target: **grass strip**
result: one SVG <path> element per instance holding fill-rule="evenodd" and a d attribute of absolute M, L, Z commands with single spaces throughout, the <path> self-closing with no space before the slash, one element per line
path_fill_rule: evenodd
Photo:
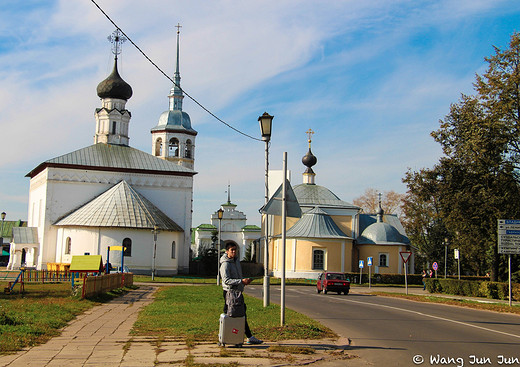
<path fill-rule="evenodd" d="M 485 310 L 506 313 L 520 314 L 520 306 L 516 305 L 508 306 L 510 305 L 499 303 L 485 303 L 471 300 L 455 299 L 436 296 L 408 295 L 402 293 L 384 292 L 371 292 L 370 294 L 382 296 L 406 299 L 420 302 L 435 303 L 439 303 L 449 305 L 465 307 L 475 309 Z"/>
<path fill-rule="evenodd" d="M 134 282 L 151 283 L 169 283 L 192 284 L 216 284 L 216 276 L 212 277 L 205 277 L 187 276 L 179 275 L 167 277 L 158 277 L 156 276 L 153 282 L 151 276 L 143 275 L 134 275 Z M 316 286 L 316 280 L 312 279 L 301 279 L 286 279 L 286 285 L 307 285 Z M 281 285 L 281 278 L 270 277 L 270 285 Z M 259 285 L 263 284 L 263 278 L 253 278 L 252 284 Z"/>
<path fill-rule="evenodd" d="M 141 311 L 132 331 L 133 335 L 174 336 L 180 336 L 199 341 L 208 341 L 217 342 L 219 319 L 223 306 L 222 288 L 216 285 L 208 285 L 199 287 L 186 286 L 166 287 L 161 288 L 156 294 L 154 302 L 147 306 Z M 272 304 L 264 309 L 262 300 L 245 295 L 249 325 L 255 336 L 265 340 L 276 341 L 294 339 L 316 339 L 338 337 L 333 331 L 306 316 L 286 308 L 286 326 L 280 327 L 280 306 Z"/>

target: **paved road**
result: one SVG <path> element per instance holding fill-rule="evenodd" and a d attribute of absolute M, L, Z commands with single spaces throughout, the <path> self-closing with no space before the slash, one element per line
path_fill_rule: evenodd
<path fill-rule="evenodd" d="M 349 295 L 323 294 L 316 294 L 314 287 L 288 286 L 286 294 L 286 306 L 311 317 L 328 326 L 342 336 L 352 340 L 349 351 L 356 354 L 375 366 L 439 366 L 443 365 L 456 366 L 484 365 L 489 366 L 509 365 L 520 366 L 520 317 L 516 315 L 474 310 L 466 308 L 417 302 L 395 298 L 383 297 L 360 293 L 354 288 Z M 272 286 L 271 302 L 279 303 L 280 295 L 280 287 Z M 248 294 L 261 297 L 261 286 L 249 286 L 247 290 Z"/>

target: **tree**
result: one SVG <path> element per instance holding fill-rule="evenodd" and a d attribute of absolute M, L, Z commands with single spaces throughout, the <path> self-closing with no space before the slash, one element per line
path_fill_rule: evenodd
<path fill-rule="evenodd" d="M 409 189 L 403 201 L 403 210 L 404 218 L 402 222 L 406 232 L 411 242 L 418 250 L 418 257 L 416 260 L 417 269 L 429 267 L 429 263 L 440 260 L 444 258 L 444 243 L 448 235 L 440 210 L 439 196 L 436 171 L 424 169 L 417 172 L 408 171 L 403 181 L 407 185 Z"/>
<path fill-rule="evenodd" d="M 369 188 L 365 190 L 363 195 L 353 200 L 353 204 L 360 207 L 364 213 L 376 213 L 379 206 L 379 191 L 373 188 Z M 385 191 L 382 195 L 382 200 L 381 205 L 385 213 L 392 214 L 397 214 L 398 216 L 402 214 L 401 208 L 404 195 L 398 193 L 394 191 Z"/>
<path fill-rule="evenodd" d="M 433 138 L 441 145 L 444 155 L 433 169 L 426 169 L 419 172 L 409 172 L 403 180 L 408 186 L 408 196 L 413 204 L 425 192 L 431 193 L 440 226 L 444 226 L 453 245 L 460 249 L 465 268 L 475 274 L 482 274 L 490 270 L 492 279 L 497 280 L 500 275 L 504 258 L 497 255 L 497 219 L 520 218 L 520 191 L 518 171 L 520 167 L 520 90 L 520 36 L 516 32 L 511 38 L 510 49 L 503 51 L 495 47 L 495 55 L 486 59 L 489 65 L 486 73 L 482 76 L 477 76 L 475 86 L 477 94 L 473 96 L 462 95 L 458 103 L 452 105 L 449 113 L 440 123 L 440 128 L 432 133 Z M 406 215 L 412 215 L 412 207 Z M 414 222 L 420 219 L 414 218 Z"/>

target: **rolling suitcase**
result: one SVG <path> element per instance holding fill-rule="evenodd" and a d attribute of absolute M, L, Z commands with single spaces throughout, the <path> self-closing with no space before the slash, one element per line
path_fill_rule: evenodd
<path fill-rule="evenodd" d="M 233 345 L 241 347 L 244 341 L 245 320 L 245 316 L 239 317 L 230 317 L 223 313 L 220 315 L 219 330 L 219 340 L 218 345 L 220 346 Z"/>

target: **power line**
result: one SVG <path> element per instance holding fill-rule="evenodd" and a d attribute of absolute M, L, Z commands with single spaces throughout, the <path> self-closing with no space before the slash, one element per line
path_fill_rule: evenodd
<path fill-rule="evenodd" d="M 263 140 L 247 134 L 241 131 L 227 123 L 221 119 L 204 106 L 193 97 L 181 88 L 179 84 L 178 86 L 173 79 L 168 75 L 154 62 L 149 58 L 145 52 L 140 49 L 138 45 L 134 43 L 132 39 L 119 27 L 101 7 L 97 4 L 95 0 L 90 0 L 111 23 L 125 36 L 128 40 L 148 61 L 163 75 L 182 91 L 186 96 L 194 102 L 201 108 L 217 120 L 236 132 L 254 140 L 261 141 Z"/>

